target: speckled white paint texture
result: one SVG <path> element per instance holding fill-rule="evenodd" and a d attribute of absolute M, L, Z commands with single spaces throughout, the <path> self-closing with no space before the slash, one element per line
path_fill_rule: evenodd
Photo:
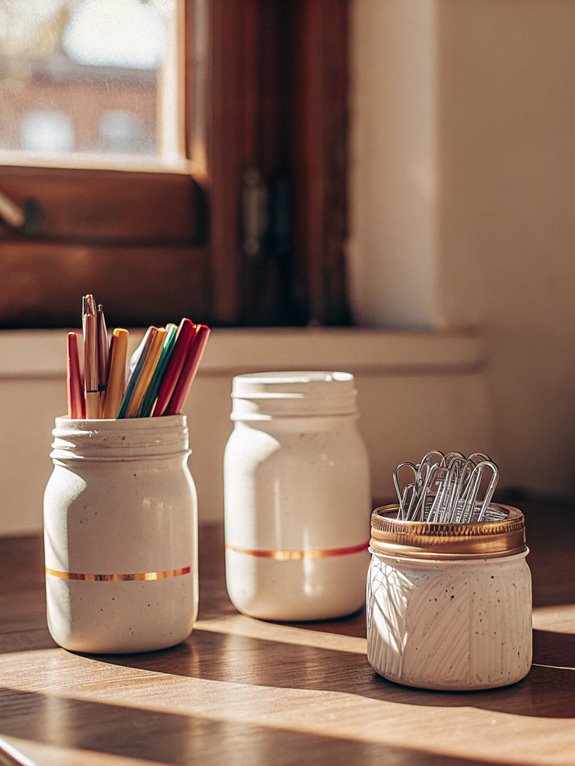
<path fill-rule="evenodd" d="M 531 604 L 531 578 L 524 554 L 488 559 L 436 561 L 395 558 L 373 553 L 367 587 L 367 615 L 368 661 L 377 673 L 390 680 L 407 685 L 430 689 L 465 690 L 491 688 L 511 684 L 523 678 L 530 669 L 532 657 Z"/>
<path fill-rule="evenodd" d="M 250 376 L 239 376 L 234 381 L 234 392 L 243 396 L 234 399 L 235 426 L 226 447 L 224 461 L 226 565 L 227 590 L 233 603 L 239 611 L 254 617 L 279 620 L 312 620 L 342 616 L 358 610 L 365 603 L 365 579 L 369 563 L 367 548 L 371 494 L 368 455 L 358 428 L 353 376 L 339 373 L 295 373 L 261 373 L 261 385 L 250 386 Z M 363 546 L 360 552 L 282 560 L 251 555 L 242 551 L 260 551 L 319 552 Z"/>
<path fill-rule="evenodd" d="M 188 434 L 184 416 L 167 417 L 98 422 L 96 427 L 88 421 L 59 421 L 52 454 L 54 469 L 46 487 L 44 503 L 44 541 L 46 568 L 66 573 L 118 575 L 165 572 L 189 568 L 189 572 L 154 580 L 97 581 L 66 579 L 47 573 L 46 580 L 48 625 L 54 641 L 73 652 L 118 653 L 148 651 L 171 646 L 185 639 L 192 631 L 198 608 L 197 527 L 197 499 L 194 483 L 188 468 Z"/>

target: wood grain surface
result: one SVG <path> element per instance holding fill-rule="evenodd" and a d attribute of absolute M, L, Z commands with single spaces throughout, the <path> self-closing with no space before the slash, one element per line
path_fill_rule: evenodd
<path fill-rule="evenodd" d="M 38 537 L 0 539 L 0 738 L 36 764 L 50 766 L 156 764 L 251 764 L 364 764 L 466 766 L 473 764 L 575 764 L 575 517 L 573 504 L 522 498 L 514 503 L 525 510 L 534 588 L 534 665 L 526 680 L 508 688 L 474 693 L 425 692 L 398 686 L 376 676 L 366 662 L 365 619 L 363 612 L 344 620 L 295 625 L 267 623 L 238 615 L 225 594 L 222 527 L 216 526 L 201 529 L 200 616 L 193 634 L 186 642 L 170 650 L 143 655 L 82 657 L 56 647 L 45 626 L 42 543 Z M 0 756 L 0 764 L 17 762 Z"/>

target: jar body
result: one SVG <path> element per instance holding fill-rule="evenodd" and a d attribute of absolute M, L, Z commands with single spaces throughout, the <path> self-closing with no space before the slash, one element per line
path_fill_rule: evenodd
<path fill-rule="evenodd" d="M 177 644 L 191 633 L 198 609 L 197 542 L 197 503 L 195 487 L 187 463 L 189 453 L 184 416 L 108 421 L 69 421 L 57 419 L 53 456 L 54 468 L 44 494 L 44 531 L 48 624 L 54 640 L 66 649 L 91 653 L 119 653 L 149 651 Z"/>
<path fill-rule="evenodd" d="M 467 560 L 426 560 L 397 557 L 373 552 L 367 583 L 367 619 L 368 661 L 375 671 L 387 679 L 406 685 L 439 690 L 474 690 L 498 687 L 518 682 L 530 671 L 532 655 L 531 600 L 531 579 L 524 552 L 508 556 Z"/>
<path fill-rule="evenodd" d="M 357 610 L 364 604 L 365 576 L 369 562 L 367 547 L 371 496 L 367 453 L 353 413 L 333 416 L 274 417 L 267 420 L 237 421 L 226 448 L 224 461 L 226 577 L 229 596 L 239 611 L 257 618 L 291 621 L 324 619 L 347 615 Z"/>

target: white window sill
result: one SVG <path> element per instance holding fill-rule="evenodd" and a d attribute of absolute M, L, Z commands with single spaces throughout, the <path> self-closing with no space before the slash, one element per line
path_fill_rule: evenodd
<path fill-rule="evenodd" d="M 403 331 L 361 328 L 295 328 L 227 329 L 215 328 L 212 332 L 200 370 L 201 376 L 230 375 L 253 370 L 276 369 L 344 369 L 363 374 L 410 374 L 450 371 L 479 370 L 485 365 L 484 349 L 481 336 L 473 331 L 429 332 Z M 65 374 L 66 361 L 65 342 L 66 331 L 62 329 L 48 330 L 0 330 L 0 378 L 56 378 Z M 142 336 L 142 330 L 132 330 L 130 344 L 134 347 Z"/>

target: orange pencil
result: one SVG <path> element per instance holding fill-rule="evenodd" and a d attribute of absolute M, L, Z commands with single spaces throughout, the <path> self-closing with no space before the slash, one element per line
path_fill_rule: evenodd
<path fill-rule="evenodd" d="M 116 328 L 113 332 L 110 350 L 109 373 L 102 411 L 102 418 L 116 418 L 118 414 L 122 401 L 124 390 L 128 341 L 129 333 L 126 329 L 120 328 Z"/>

